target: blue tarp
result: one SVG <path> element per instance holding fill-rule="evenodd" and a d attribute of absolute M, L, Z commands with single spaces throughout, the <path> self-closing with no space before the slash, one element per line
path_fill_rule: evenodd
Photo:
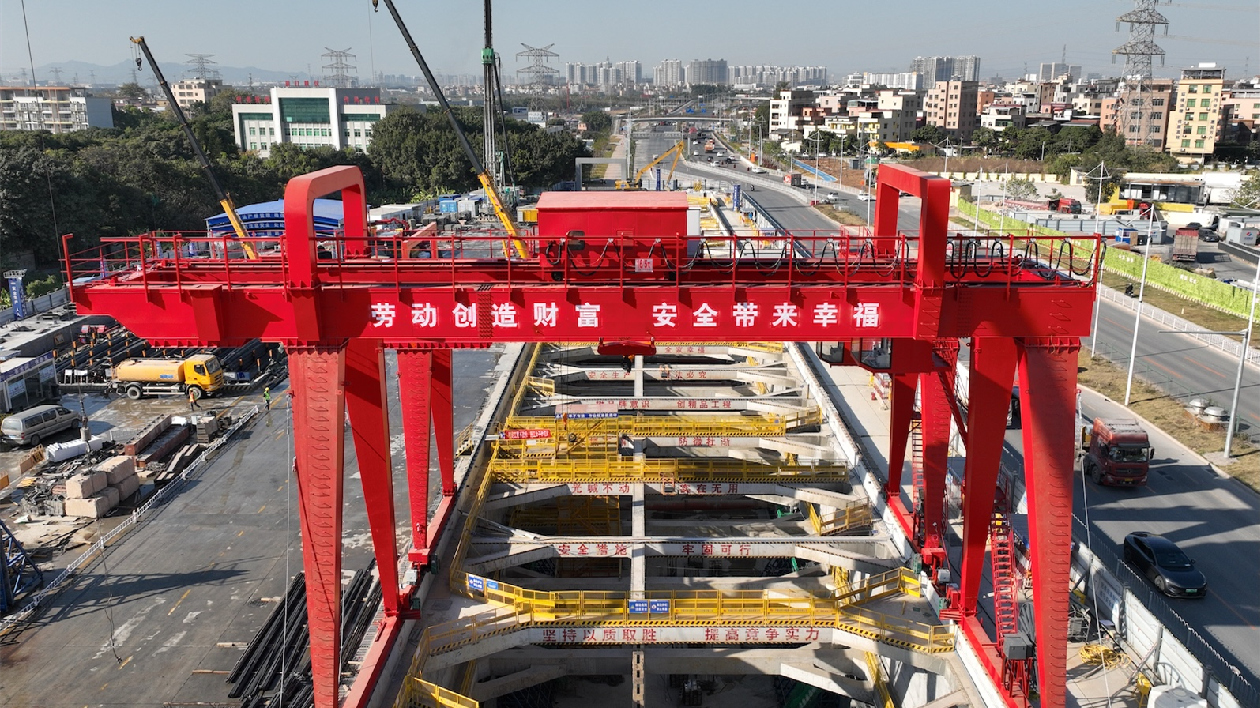
<path fill-rule="evenodd" d="M 239 207 L 237 213 L 248 233 L 260 237 L 274 237 L 284 234 L 284 203 L 282 199 Z M 341 201 L 329 199 L 316 199 L 314 205 L 316 234 L 320 236 L 332 236 L 343 227 L 343 205 Z M 232 233 L 232 227 L 225 212 L 206 219 L 207 229 L 214 235 L 223 235 Z"/>

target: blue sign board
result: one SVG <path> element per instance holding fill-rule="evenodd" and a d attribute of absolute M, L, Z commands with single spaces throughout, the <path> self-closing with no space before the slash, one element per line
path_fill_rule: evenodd
<path fill-rule="evenodd" d="M 499 582 L 492 579 L 486 579 L 485 582 L 486 589 L 492 591 L 496 591 L 500 589 Z"/>
<path fill-rule="evenodd" d="M 628 612 L 632 614 L 647 614 L 649 611 L 649 601 L 645 600 L 628 600 Z"/>
<path fill-rule="evenodd" d="M 473 575 L 468 575 L 468 584 L 471 589 L 480 591 L 484 591 L 485 587 L 485 582 L 483 578 Z"/>
<path fill-rule="evenodd" d="M 10 277 L 8 280 L 10 299 L 15 319 L 23 319 L 25 316 L 24 299 L 24 292 L 22 286 L 22 280 L 20 276 L 18 277 Z"/>
<path fill-rule="evenodd" d="M 668 614 L 670 611 L 670 600 L 666 599 L 661 599 L 657 600 L 651 600 L 649 603 L 649 609 L 651 613 L 661 613 Z"/>
<path fill-rule="evenodd" d="M 740 210 L 742 203 L 742 185 L 736 183 L 733 187 L 732 199 L 735 210 Z"/>

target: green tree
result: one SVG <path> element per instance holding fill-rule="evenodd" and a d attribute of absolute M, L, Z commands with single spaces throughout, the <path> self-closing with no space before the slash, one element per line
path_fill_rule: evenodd
<path fill-rule="evenodd" d="M 972 142 L 976 145 L 984 149 L 984 153 L 987 155 L 991 149 L 996 148 L 999 143 L 999 132 L 987 127 L 980 127 L 975 130 L 972 135 Z"/>
<path fill-rule="evenodd" d="M 912 134 L 912 140 L 916 142 L 938 144 L 944 141 L 948 136 L 946 132 L 938 126 L 932 125 L 925 125 L 915 130 Z"/>
<path fill-rule="evenodd" d="M 1005 192 L 1008 198 L 1019 200 L 1027 200 L 1036 199 L 1038 195 L 1038 191 L 1036 185 L 1030 180 L 1018 178 L 1011 178 L 1006 185 Z"/>
<path fill-rule="evenodd" d="M 581 120 L 586 126 L 589 133 L 601 133 L 610 131 L 612 127 L 612 120 L 606 111 L 599 110 L 594 110 L 581 114 Z"/>
<path fill-rule="evenodd" d="M 147 95 L 147 91 L 137 83 L 133 82 L 130 82 L 119 85 L 114 94 L 119 98 L 138 101 L 144 99 Z"/>
<path fill-rule="evenodd" d="M 1260 173 L 1254 173 L 1243 182 L 1235 192 L 1231 205 L 1238 208 L 1253 209 L 1260 209 Z"/>

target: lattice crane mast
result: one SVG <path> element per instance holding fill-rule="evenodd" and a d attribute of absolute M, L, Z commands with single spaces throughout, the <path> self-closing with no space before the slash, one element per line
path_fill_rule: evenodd
<path fill-rule="evenodd" d="M 493 208 L 498 219 L 507 233 L 511 244 L 510 252 L 505 246 L 505 250 L 524 259 L 529 254 L 520 238 L 518 229 L 504 207 L 492 177 L 487 171 L 473 149 L 457 120 L 436 79 L 427 64 L 395 6 L 392 0 L 384 0 L 385 4 L 422 72 L 428 84 L 446 115 L 466 156 L 470 162 Z M 374 8 L 379 9 L 378 0 L 372 0 Z M 493 125 L 485 125 L 484 130 L 493 130 Z"/>
<path fill-rule="evenodd" d="M 144 36 L 129 38 L 133 43 L 138 45 L 155 76 L 166 98 L 168 105 L 183 129 L 202 168 L 230 222 L 233 229 L 248 259 L 257 259 L 257 254 L 236 211 L 235 203 L 222 187 L 214 173 L 211 163 L 196 139 L 190 124 L 175 97 L 159 66 L 153 57 Z M 137 68 L 140 68 L 140 59 L 136 58 Z"/>

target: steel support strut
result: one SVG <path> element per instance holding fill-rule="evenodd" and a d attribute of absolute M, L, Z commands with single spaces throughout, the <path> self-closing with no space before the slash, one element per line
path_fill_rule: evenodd
<path fill-rule="evenodd" d="M 976 612 L 984 564 L 986 543 L 993 507 L 1006 427 L 1006 417 L 998 413 L 1009 407 L 1017 359 L 1015 343 L 1009 339 L 975 338 L 971 342 L 967 421 L 968 437 L 965 464 L 965 493 L 963 497 L 963 549 L 960 573 L 961 613 L 972 616 Z"/>
<path fill-rule="evenodd" d="M 382 592 L 382 601 L 387 615 L 396 615 L 399 610 L 398 558 L 388 417 L 386 399 L 384 353 L 379 340 L 355 339 L 349 342 L 346 351 L 345 384 L 345 400 L 352 428 L 354 446 Z"/>
<path fill-rule="evenodd" d="M 443 497 L 452 497 L 456 491 L 454 476 L 454 446 L 452 380 L 452 349 L 438 349 L 433 351 L 432 382 L 432 413 L 434 436 L 436 442 Z"/>
<path fill-rule="evenodd" d="M 312 679 L 315 705 L 325 708 L 337 705 L 340 653 L 340 624 L 344 441 L 344 400 L 345 348 L 340 346 L 299 346 L 290 348 L 288 362 L 293 398 L 292 416 L 304 569 L 306 579 Z"/>
<path fill-rule="evenodd" d="M 412 550 L 409 557 L 413 563 L 427 564 L 429 547 L 427 535 L 430 477 L 430 463 L 432 352 L 427 350 L 399 350 L 397 356 L 403 428 L 406 452 L 405 456 L 412 531 Z"/>
<path fill-rule="evenodd" d="M 945 499 L 951 414 L 942 379 L 938 372 L 931 371 L 919 375 L 920 385 L 920 402 L 922 421 L 924 496 L 922 502 L 924 541 L 921 553 L 925 564 L 935 569 L 941 567 L 946 561 L 943 542 L 946 522 L 945 515 Z"/>
<path fill-rule="evenodd" d="M 1026 483 L 1029 501 L 1028 519 L 1031 552 L 1038 676 L 1042 708 L 1064 708 L 1066 696 L 1067 632 L 1068 628 L 1075 442 L 1074 409 L 1080 341 L 1076 338 L 1019 340 L 1019 377 Z"/>

